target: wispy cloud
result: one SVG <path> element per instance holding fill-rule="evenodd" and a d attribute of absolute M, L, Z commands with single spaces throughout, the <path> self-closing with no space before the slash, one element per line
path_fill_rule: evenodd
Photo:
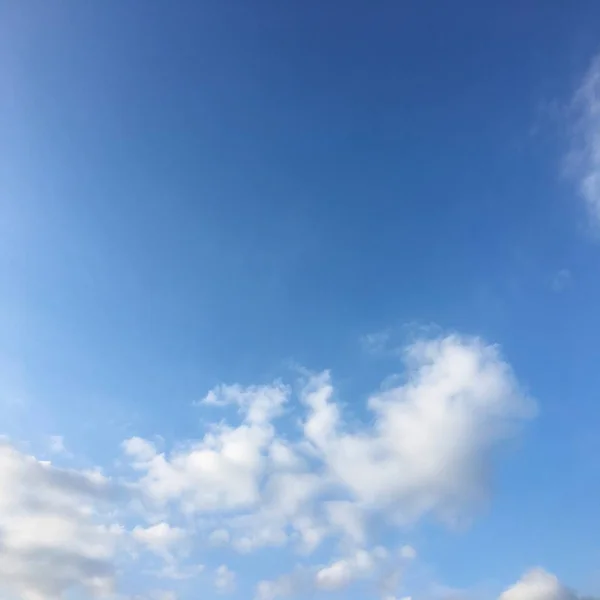
<path fill-rule="evenodd" d="M 600 55 L 597 55 L 592 61 L 572 99 L 572 111 L 573 117 L 572 138 L 573 146 L 568 158 L 568 167 L 577 182 L 578 190 L 585 202 L 591 220 L 595 227 L 600 227 Z"/>
<path fill-rule="evenodd" d="M 570 269 L 561 269 L 552 276 L 550 283 L 551 289 L 555 292 L 559 293 L 565 290 L 570 284 L 572 280 L 572 275 Z"/>
<path fill-rule="evenodd" d="M 386 329 L 379 331 L 370 333 L 361 337 L 360 341 L 363 348 L 368 354 L 379 354 L 385 351 L 390 340 L 391 334 L 390 330 Z"/>
<path fill-rule="evenodd" d="M 228 594 L 235 591 L 236 583 L 236 577 L 235 573 L 223 564 L 216 569 L 214 583 L 216 591 L 222 594 Z"/>

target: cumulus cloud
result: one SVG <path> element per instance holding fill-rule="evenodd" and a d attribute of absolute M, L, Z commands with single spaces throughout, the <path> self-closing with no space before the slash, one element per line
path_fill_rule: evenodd
<path fill-rule="evenodd" d="M 277 436 L 271 420 L 280 414 L 283 404 L 289 400 L 290 389 L 276 382 L 271 386 L 220 386 L 211 391 L 201 403 L 219 406 L 237 405 L 244 416 L 238 428 L 221 424 L 213 428 L 200 440 L 168 456 L 159 453 L 149 441 L 136 438 L 128 439 L 123 446 L 134 468 L 144 473 L 137 484 L 148 500 L 158 504 L 175 503 L 187 513 L 231 514 L 224 525 L 210 535 L 210 543 L 221 545 L 230 541 L 235 549 L 244 553 L 263 546 L 277 546 L 286 543 L 290 528 L 295 532 L 299 542 L 307 547 L 314 547 L 324 535 L 312 519 L 308 506 L 322 483 L 321 477 L 303 470 L 303 461 L 284 439 Z"/>
<path fill-rule="evenodd" d="M 280 413 L 283 406 L 288 400 L 290 388 L 277 382 L 272 385 L 243 387 L 238 384 L 226 385 L 219 385 L 212 390 L 200 401 L 199 405 L 212 405 L 222 407 L 230 405 L 236 405 L 249 423 L 262 424 L 269 422 Z"/>
<path fill-rule="evenodd" d="M 86 473 L 57 468 L 22 453 L 6 442 L 0 442 L 0 586 L 8 593 L 15 593 L 26 600 L 43 600 L 60 597 L 70 589 L 79 587 L 93 595 L 102 595 L 111 592 L 114 586 L 114 559 L 117 542 L 123 530 L 117 525 L 108 523 L 100 517 L 101 506 L 111 498 L 111 483 L 97 472 Z"/>
<path fill-rule="evenodd" d="M 357 545 L 363 545 L 366 540 L 366 527 L 364 511 L 355 503 L 345 500 L 325 502 L 324 507 L 328 522 L 332 531 L 340 533 L 343 537 Z"/>
<path fill-rule="evenodd" d="M 570 167 L 578 182 L 579 191 L 587 206 L 591 218 L 596 225 L 600 225 L 600 56 L 596 56 L 593 60 L 573 98 L 573 109 L 576 116 L 573 135 L 574 147 L 570 157 Z"/>
<path fill-rule="evenodd" d="M 358 550 L 351 555 L 336 561 L 327 566 L 320 569 L 316 572 L 315 579 L 315 586 L 319 589 L 327 591 L 336 591 L 347 587 L 353 580 L 371 576 L 381 562 L 387 558 L 388 554 L 386 550 L 380 546 L 369 552 L 362 549 Z"/>
<path fill-rule="evenodd" d="M 541 568 L 534 568 L 525 573 L 517 583 L 510 587 L 500 595 L 499 600 L 577 600 L 577 596 L 560 582 L 557 577 Z"/>
<path fill-rule="evenodd" d="M 262 502 L 255 512 L 239 516 L 228 521 L 234 535 L 233 546 L 241 552 L 247 552 L 265 546 L 282 546 L 291 538 L 296 541 L 299 549 L 309 552 L 315 549 L 328 532 L 324 522 L 315 516 L 314 503 L 324 484 L 323 480 L 318 474 L 306 472 L 275 472 L 270 474 L 262 490 Z"/>
<path fill-rule="evenodd" d="M 291 388 L 279 382 L 261 386 L 222 385 L 212 389 L 199 405 L 236 406 L 242 418 L 236 427 L 221 423 L 211 428 L 201 440 L 190 442 L 170 454 L 160 453 L 150 441 L 133 437 L 122 445 L 134 468 L 141 473 L 137 485 L 147 499 L 159 506 L 174 504 L 186 513 L 218 515 L 218 524 L 209 538 L 210 544 L 229 544 L 245 553 L 264 546 L 282 546 L 292 540 L 301 551 L 311 553 L 327 536 L 336 536 L 358 548 L 368 542 L 369 522 L 375 518 L 398 524 L 410 523 L 429 513 L 449 522 L 459 518 L 486 495 L 489 461 L 497 445 L 513 433 L 516 425 L 534 414 L 534 405 L 520 387 L 497 347 L 477 339 L 453 335 L 442 338 L 418 341 L 405 349 L 403 383 L 383 388 L 370 396 L 367 407 L 373 415 L 372 425 L 348 428 L 329 371 L 307 377 L 297 394 L 307 413 L 295 438 L 290 441 L 276 430 L 274 423 L 292 397 Z"/>
<path fill-rule="evenodd" d="M 131 438 L 124 443 L 124 450 L 133 460 L 134 467 L 145 473 L 139 484 L 146 496 L 158 503 L 177 502 L 186 512 L 225 511 L 255 506 L 260 500 L 259 483 L 266 466 L 265 453 L 275 438 L 275 431 L 270 421 L 279 411 L 288 398 L 288 389 L 279 385 L 245 388 L 234 386 L 221 386 L 210 392 L 203 402 L 216 405 L 237 404 L 245 416 L 243 424 L 238 427 L 232 427 L 222 424 L 214 426 L 200 441 L 190 444 L 189 448 L 175 452 L 168 456 L 158 452 L 151 442 L 138 438 Z"/>
<path fill-rule="evenodd" d="M 348 587 L 357 580 L 370 580 L 389 578 L 390 573 L 397 574 L 400 567 L 393 562 L 389 553 L 384 547 L 379 546 L 370 550 L 359 548 L 345 556 L 319 567 L 297 569 L 296 571 L 273 580 L 263 580 L 257 585 L 255 597 L 259 600 L 271 600 L 309 594 L 316 591 L 329 592 L 338 592 Z M 388 570 L 390 566 L 396 567 L 393 571 Z"/>
<path fill-rule="evenodd" d="M 216 569 L 214 583 L 216 591 L 223 594 L 234 592 L 235 588 L 236 576 L 234 572 L 229 569 L 226 565 L 221 565 Z"/>
<path fill-rule="evenodd" d="M 391 556 L 385 549 L 377 548 L 369 552 L 362 550 L 343 559 L 335 561 L 329 565 L 312 571 L 301 569 L 271 581 L 261 581 L 256 588 L 255 600 L 274 600 L 299 596 L 309 594 L 317 590 L 325 592 L 337 592 L 344 589 L 357 579 L 379 578 L 380 596 L 382 600 L 397 600 L 397 591 L 402 570 L 398 568 L 386 571 L 386 567 L 394 563 L 387 561 Z M 529 570 L 514 584 L 508 588 L 499 596 L 498 600 L 598 600 L 579 595 L 561 583 L 558 577 L 538 567 Z M 461 598 L 472 597 L 470 593 L 434 584 L 434 590 L 429 592 L 428 597 Z M 411 560 L 417 555 L 413 548 L 406 546 L 400 549 L 400 554 Z M 411 596 L 403 596 L 399 600 L 411 600 Z M 384 578 L 378 577 L 383 573 Z"/>
<path fill-rule="evenodd" d="M 405 349 L 403 374 L 368 397 L 368 419 L 362 425 L 346 421 L 340 396 L 329 371 L 308 375 L 294 388 L 278 382 L 259 386 L 222 385 L 212 389 L 198 405 L 212 408 L 235 407 L 237 423 L 216 422 L 198 439 L 177 443 L 172 450 L 162 451 L 150 440 L 132 436 L 121 445 L 129 466 L 128 483 L 118 486 L 127 493 L 115 504 L 115 483 L 98 473 L 60 469 L 25 455 L 6 443 L 0 444 L 0 587 L 27 600 L 56 600 L 76 586 L 89 595 L 110 594 L 115 586 L 115 563 L 120 543 L 149 552 L 165 560 L 161 570 L 150 572 L 163 578 L 184 579 L 201 573 L 202 565 L 181 565 L 181 559 L 202 548 L 228 546 L 244 554 L 265 546 L 280 547 L 290 543 L 305 559 L 328 538 L 335 558 L 326 564 L 305 566 L 279 578 L 260 582 L 255 593 L 262 600 L 270 600 L 304 591 L 340 591 L 360 579 L 370 580 L 386 598 L 396 595 L 400 573 L 417 556 L 411 545 L 392 550 L 378 546 L 377 523 L 403 527 L 429 514 L 448 523 L 468 513 L 486 495 L 490 460 L 497 447 L 534 413 L 533 403 L 523 391 L 497 348 L 478 338 L 451 336 L 417 341 Z M 234 590 L 236 577 L 226 564 L 213 571 L 215 590 L 224 593 Z M 292 399 L 305 412 L 294 427 L 278 427 Z M 129 536 L 114 521 L 117 508 L 127 509 Z"/>
<path fill-rule="evenodd" d="M 304 593 L 311 593 L 314 589 L 314 574 L 298 568 L 296 572 L 289 574 L 285 574 L 273 580 L 260 580 L 256 587 L 255 600 L 275 600 L 279 598 L 287 598 Z"/>
<path fill-rule="evenodd" d="M 209 538 L 209 542 L 213 545 L 219 546 L 220 545 L 226 545 L 230 540 L 230 535 L 228 530 L 224 529 L 216 529 L 210 533 Z"/>
<path fill-rule="evenodd" d="M 137 542 L 156 554 L 165 557 L 170 557 L 174 548 L 181 548 L 181 544 L 186 540 L 187 536 L 185 530 L 177 527 L 173 527 L 164 521 L 145 528 L 141 526 L 136 526 L 132 532 L 132 536 Z"/>
<path fill-rule="evenodd" d="M 368 405 L 375 418 L 373 428 L 350 431 L 344 425 L 338 404 L 334 400 L 334 389 L 328 372 L 314 377 L 305 390 L 303 399 L 309 410 L 309 415 L 304 424 L 304 433 L 321 457 L 327 476 L 350 494 L 350 498 L 366 509 L 383 511 L 402 523 L 413 521 L 429 511 L 444 519 L 451 519 L 485 495 L 488 460 L 497 443 L 513 432 L 515 424 L 532 415 L 533 405 L 519 387 L 511 370 L 495 346 L 485 345 L 481 340 L 451 336 L 442 339 L 419 342 L 409 347 L 405 353 L 406 379 L 404 384 L 377 393 L 370 398 Z"/>

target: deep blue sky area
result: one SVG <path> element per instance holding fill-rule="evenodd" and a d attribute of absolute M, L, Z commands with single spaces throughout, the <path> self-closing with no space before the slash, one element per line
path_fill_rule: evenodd
<path fill-rule="evenodd" d="M 365 336 L 382 331 L 400 345 L 422 328 L 479 336 L 499 346 L 525 389 L 539 402 L 539 416 L 499 459 L 489 504 L 466 531 L 451 533 L 428 521 L 415 535 L 436 578 L 461 589 L 478 581 L 507 584 L 538 563 L 581 590 L 600 593 L 598 426 L 600 292 L 598 235 L 565 165 L 571 143 L 571 100 L 600 45 L 600 3 L 593 0 L 475 2 L 412 1 L 288 2 L 274 1 L 0 0 L 0 358 L 5 417 L 0 431 L 25 441 L 59 432 L 92 463 L 113 461 L 124 437 L 161 435 L 171 442 L 200 436 L 190 405 L 219 382 L 250 384 L 295 376 L 299 365 L 313 370 L 332 369 L 351 411 L 368 418 L 361 403 L 385 375 L 402 369 L 392 357 L 365 354 Z"/>

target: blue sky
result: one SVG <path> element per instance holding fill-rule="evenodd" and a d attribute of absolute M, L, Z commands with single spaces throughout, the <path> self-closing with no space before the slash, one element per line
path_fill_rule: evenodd
<path fill-rule="evenodd" d="M 345 2 L 45 2 L 0 2 L 0 433 L 6 436 L 0 448 L 0 588 L 9 600 L 79 599 L 94 593 L 116 599 L 345 597 L 561 600 L 600 594 L 598 389 L 600 178 L 600 6 L 595 2 Z"/>

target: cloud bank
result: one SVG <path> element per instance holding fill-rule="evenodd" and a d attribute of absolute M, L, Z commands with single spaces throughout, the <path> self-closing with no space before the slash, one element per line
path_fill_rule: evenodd
<path fill-rule="evenodd" d="M 496 347 L 478 338 L 453 335 L 436 339 L 420 340 L 405 348 L 402 384 L 378 389 L 367 399 L 363 424 L 347 422 L 330 372 L 311 374 L 298 384 L 221 385 L 210 391 L 195 410 L 222 408 L 236 413 L 235 424 L 217 420 L 199 439 L 180 442 L 170 451 L 160 451 L 152 441 L 135 436 L 122 442 L 122 452 L 129 471 L 118 480 L 99 473 L 63 470 L 25 455 L 5 441 L 0 448 L 0 588 L 27 600 L 61 599 L 68 590 L 82 588 L 88 595 L 110 597 L 117 588 L 117 567 L 133 569 L 144 556 L 162 563 L 158 576 L 175 580 L 209 572 L 189 558 L 223 546 L 242 556 L 265 547 L 288 547 L 306 562 L 326 542 L 332 557 L 329 563 L 316 562 L 273 580 L 257 578 L 255 595 L 262 600 L 294 595 L 298 590 L 339 591 L 360 579 L 375 581 L 386 597 L 394 597 L 401 571 L 417 554 L 411 546 L 394 547 L 376 540 L 377 522 L 398 531 L 428 515 L 444 525 L 469 517 L 487 495 L 491 460 L 497 448 L 535 414 L 535 406 Z M 226 594 L 236 590 L 236 573 L 224 563 L 211 571 L 215 591 Z M 527 580 L 506 591 L 501 600 L 519 600 L 531 581 Z M 288 410 L 294 404 L 305 412 L 299 423 L 290 427 Z"/>

